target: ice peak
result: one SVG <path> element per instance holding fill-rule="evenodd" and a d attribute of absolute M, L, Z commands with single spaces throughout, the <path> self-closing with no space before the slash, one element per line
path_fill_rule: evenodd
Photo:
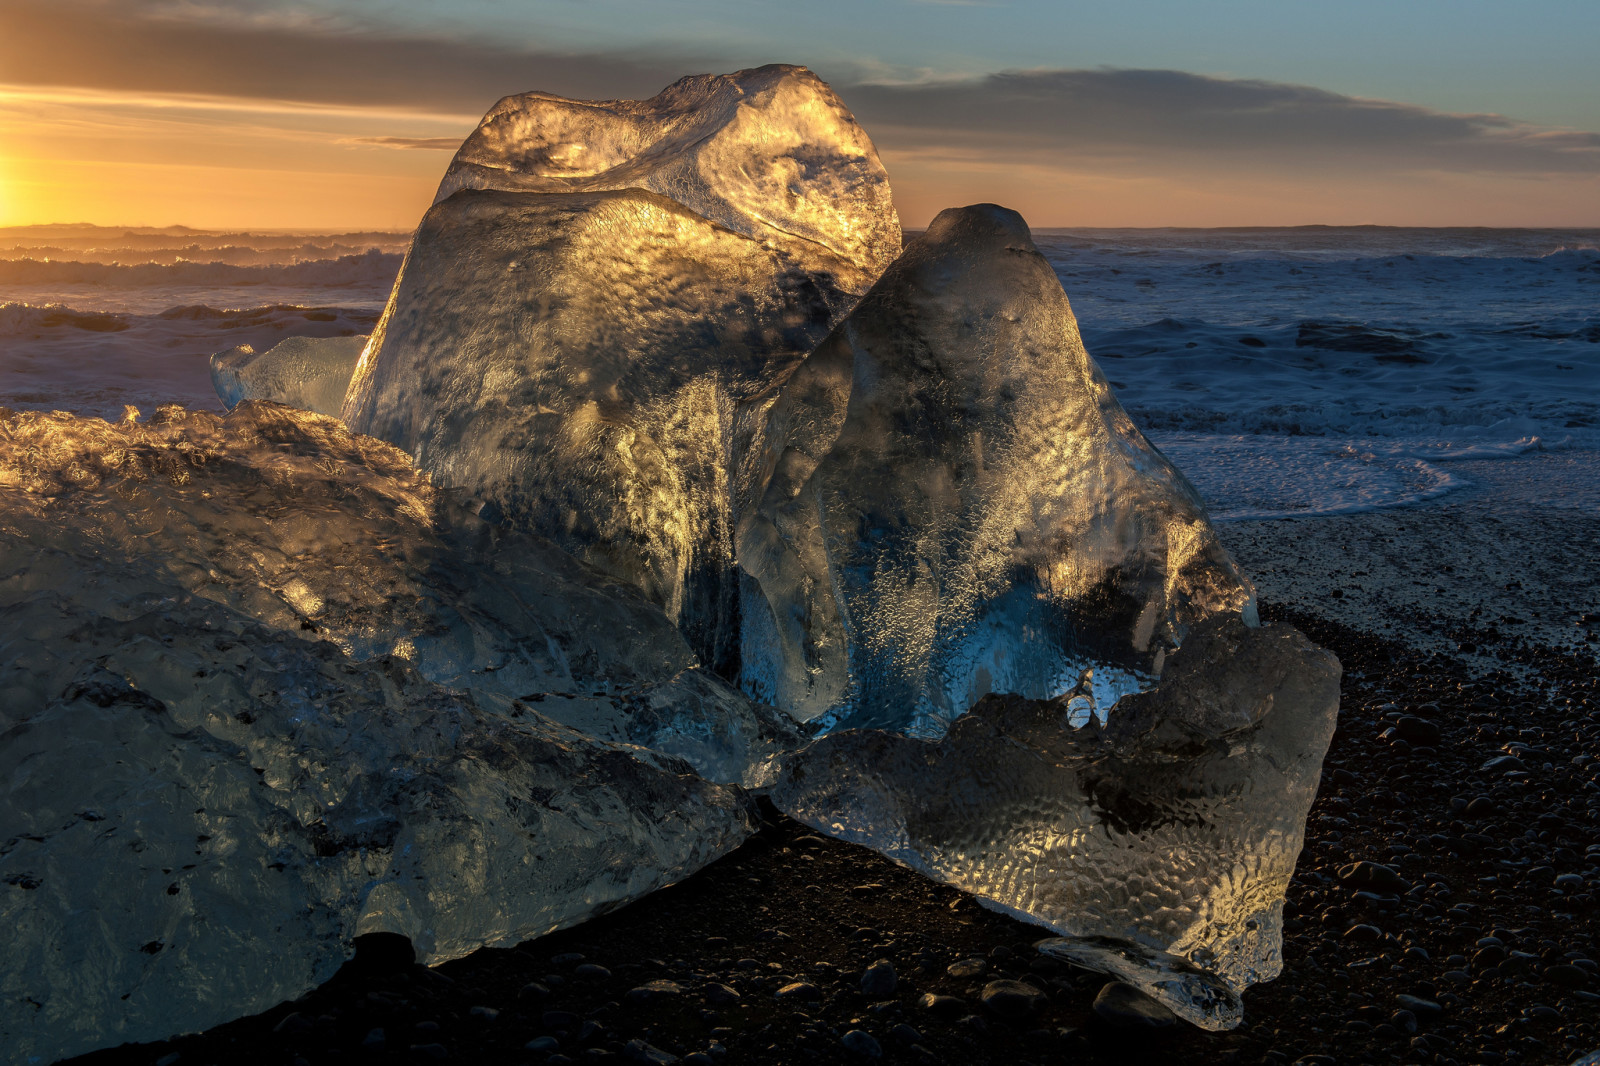
<path fill-rule="evenodd" d="M 722 75 L 696 75 L 680 79 L 649 100 L 578 101 L 539 91 L 505 97 L 493 106 L 453 159 L 434 200 L 438 204 L 464 188 L 532 192 L 588 192 L 640 188 L 666 195 L 720 226 L 783 249 L 802 241 L 824 247 L 858 269 L 839 281 L 845 289 L 862 292 L 899 251 L 898 220 L 890 200 L 886 173 L 868 136 L 830 87 L 805 67 L 775 64 Z"/>

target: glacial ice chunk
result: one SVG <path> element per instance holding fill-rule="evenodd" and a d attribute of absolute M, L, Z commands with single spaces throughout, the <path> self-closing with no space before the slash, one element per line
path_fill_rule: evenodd
<path fill-rule="evenodd" d="M 245 401 L 225 418 L 166 406 L 146 423 L 0 412 L 0 857 L 0 1047 L 43 1060 L 207 1027 L 299 995 L 330 976 L 363 932 L 403 933 L 429 963 L 574 924 L 685 876 L 735 847 L 753 826 L 745 799 L 697 774 L 771 775 L 771 752 L 796 746 L 796 731 L 701 670 L 669 622 L 630 587 L 604 578 L 545 543 L 480 521 L 418 475 L 400 452 L 314 413 Z M 633 743 L 635 732 L 665 748 L 677 743 L 695 764 Z M 612 739 L 598 739 L 555 720 L 560 713 Z"/>
<path fill-rule="evenodd" d="M 290 337 L 259 353 L 251 345 L 242 345 L 211 355 L 210 371 L 214 388 L 229 410 L 245 399 L 272 401 L 338 418 L 349 383 L 368 337 L 362 336 L 320 338 Z"/>
<path fill-rule="evenodd" d="M 1075 691 L 1085 717 L 1152 683 L 1190 626 L 1207 617 L 1253 611 L 1251 586 L 1222 548 L 1191 485 L 1132 424 L 1083 346 L 1067 297 L 1018 214 L 991 204 L 942 212 L 785 383 L 760 435 L 759 501 L 741 510 L 737 559 L 746 573 L 741 658 L 745 690 L 799 718 L 834 728 L 869 726 L 935 736 L 989 691 L 1043 698 Z"/>
<path fill-rule="evenodd" d="M 498 103 L 462 146 L 419 228 L 388 305 L 353 377 L 342 413 L 351 428 L 394 442 L 444 485 L 462 487 L 486 503 L 497 519 L 549 538 L 596 567 L 639 588 L 681 627 L 708 669 L 737 673 L 739 580 L 733 562 L 733 508 L 752 475 L 747 456 L 777 385 L 847 311 L 899 249 L 900 234 L 883 168 L 865 134 L 833 92 L 805 68 L 773 66 L 723 76 L 686 78 L 649 101 L 571 102 L 536 92 Z"/>
<path fill-rule="evenodd" d="M 753 703 L 703 670 L 674 626 L 633 588 L 588 568 L 549 542 L 488 524 L 434 485 L 391 445 L 351 433 L 334 418 L 246 400 L 225 417 L 167 407 L 143 424 L 26 413 L 0 420 L 0 494 L 11 533 L 0 537 L 0 578 L 29 591 L 65 588 L 119 619 L 138 616 L 166 599 L 202 598 L 295 639 L 330 642 L 355 662 L 391 656 L 409 663 L 429 681 L 475 694 L 480 705 L 515 713 L 528 707 L 604 739 L 682 751 L 709 779 L 757 784 L 775 753 L 797 746 L 803 735 L 784 715 Z M 16 695 L 0 707 L 0 728 L 7 726 L 14 706 L 42 705 L 70 676 L 31 668 L 65 637 L 57 627 L 19 631 L 12 654 L 0 657 L 0 689 Z"/>
<path fill-rule="evenodd" d="M 1282 907 L 1337 716 L 1339 673 L 1337 660 L 1285 624 L 1256 629 L 1220 614 L 1194 624 L 1153 689 L 1122 696 L 1105 719 L 1072 729 L 1065 702 L 988 694 L 937 742 L 874 729 L 830 733 L 788 760 L 771 796 L 780 809 L 821 830 L 865 846 L 1063 934 L 1040 950 L 1132 983 L 1198 1027 L 1218 1030 L 1239 1024 L 1241 991 L 1282 971 Z"/>

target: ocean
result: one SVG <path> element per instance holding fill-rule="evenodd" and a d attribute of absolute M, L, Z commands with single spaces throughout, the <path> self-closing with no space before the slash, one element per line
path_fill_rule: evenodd
<path fill-rule="evenodd" d="M 1415 505 L 1473 485 L 1478 462 L 1548 451 L 1600 449 L 1600 230 L 1416 229 L 1375 226 L 1222 229 L 1037 230 L 1035 240 L 1062 280 L 1089 349 L 1138 425 L 1197 484 L 1217 521 L 1348 514 Z M 245 343 L 261 347 L 293 335 L 334 336 L 368 333 L 378 318 L 410 236 L 403 233 L 221 233 L 188 229 L 45 226 L 0 230 L 0 405 L 119 417 L 126 403 L 148 411 L 162 401 L 216 409 L 206 362 L 212 352 Z M 1586 482 L 1568 487 L 1585 500 L 1598 489 Z"/>

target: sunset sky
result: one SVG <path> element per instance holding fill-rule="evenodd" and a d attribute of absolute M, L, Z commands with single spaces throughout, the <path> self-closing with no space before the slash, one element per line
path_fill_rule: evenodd
<path fill-rule="evenodd" d="M 834 85 L 878 144 L 905 224 L 919 227 L 943 206 L 991 200 L 1017 208 L 1036 226 L 1330 224 L 1600 226 L 1600 4 L 1592 0 L 1350 0 L 1328 5 L 1291 0 L 993 0 L 90 0 L 0 0 L 0 226 L 58 222 L 248 228 L 411 228 L 427 204 L 452 151 L 497 97 L 534 88 L 582 98 L 648 97 L 679 76 L 787 61 L 809 65 Z"/>

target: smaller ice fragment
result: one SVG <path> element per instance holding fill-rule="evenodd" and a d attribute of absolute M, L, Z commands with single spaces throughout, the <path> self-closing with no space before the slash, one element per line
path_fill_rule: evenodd
<path fill-rule="evenodd" d="M 1136 987 L 1144 989 L 1181 1016 L 1204 1019 L 1201 1027 L 1209 1029 L 1234 1028 L 1242 1019 L 1242 999 L 1223 977 L 1196 966 L 1186 958 L 1125 940 L 1094 936 L 1045 938 L 1034 945 L 1040 953 L 1081 968 L 1115 976 Z M 1180 1011 L 1175 1007 L 1180 1004 L 1188 1008 Z"/>
<path fill-rule="evenodd" d="M 328 338 L 290 337 L 262 353 L 245 344 L 212 355 L 210 364 L 213 386 L 229 410 L 245 399 L 270 401 L 339 418 L 346 391 L 367 340 L 366 335 Z"/>

